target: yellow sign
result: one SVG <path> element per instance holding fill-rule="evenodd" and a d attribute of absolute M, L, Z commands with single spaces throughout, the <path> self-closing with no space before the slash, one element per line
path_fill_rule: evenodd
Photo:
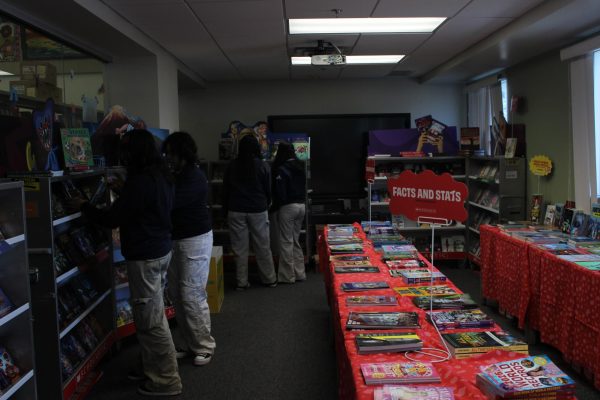
<path fill-rule="evenodd" d="M 529 168 L 531 172 L 535 175 L 540 176 L 546 176 L 550 174 L 552 170 L 552 162 L 547 156 L 541 155 L 537 155 L 532 158 L 529 163 Z"/>

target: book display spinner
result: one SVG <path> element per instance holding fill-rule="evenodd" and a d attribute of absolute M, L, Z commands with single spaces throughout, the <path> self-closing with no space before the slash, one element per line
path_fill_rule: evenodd
<path fill-rule="evenodd" d="M 480 236 L 479 225 L 494 224 L 509 221 L 521 221 L 525 219 L 526 211 L 526 158 L 513 158 L 509 159 L 499 156 L 497 157 L 472 157 L 468 159 L 467 168 L 467 183 L 469 191 L 467 244 L 469 260 L 477 266 L 481 266 Z"/>
<path fill-rule="evenodd" d="M 94 368 L 114 343 L 114 297 L 112 271 L 112 249 L 110 231 L 99 227 L 87 221 L 81 213 L 69 210 L 68 199 L 79 196 L 100 207 L 108 202 L 105 170 L 94 170 L 56 177 L 42 174 L 14 175 L 12 179 L 25 181 L 27 212 L 27 242 L 31 265 L 38 269 L 38 281 L 31 286 L 34 321 L 34 336 L 37 391 L 45 396 L 55 399 L 69 399 L 75 394 L 83 396 L 100 377 Z"/>
<path fill-rule="evenodd" d="M 375 176 L 368 204 L 371 210 L 372 220 L 391 220 L 395 228 L 402 232 L 405 237 L 411 241 L 426 258 L 430 258 L 431 248 L 431 229 L 429 225 L 410 220 L 403 216 L 391 216 L 389 208 L 390 199 L 387 190 L 387 179 L 397 175 L 406 170 L 411 170 L 416 173 L 430 170 L 437 174 L 446 172 L 452 175 L 455 180 L 464 181 L 466 166 L 464 157 L 451 157 L 447 156 L 431 157 L 405 157 L 371 156 L 367 159 L 375 161 Z M 438 260 L 464 260 L 466 253 L 466 226 L 460 223 L 453 222 L 450 226 L 436 228 L 437 235 L 434 246 L 434 257 Z"/>
<path fill-rule="evenodd" d="M 32 312 L 29 283 L 29 273 L 26 234 L 23 182 L 0 182 L 0 399 L 36 399 L 35 368 L 33 345 Z"/>

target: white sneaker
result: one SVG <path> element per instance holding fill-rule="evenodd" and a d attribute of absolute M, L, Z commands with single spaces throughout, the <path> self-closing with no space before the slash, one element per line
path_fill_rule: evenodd
<path fill-rule="evenodd" d="M 212 355 L 208 353 L 201 353 L 197 355 L 196 355 L 192 363 L 196 366 L 200 366 L 208 364 L 211 360 Z"/>

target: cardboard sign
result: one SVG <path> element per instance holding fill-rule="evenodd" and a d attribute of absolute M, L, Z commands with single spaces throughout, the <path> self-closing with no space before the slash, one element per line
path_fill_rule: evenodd
<path fill-rule="evenodd" d="M 375 160 L 371 159 L 367 159 L 366 164 L 365 178 L 367 182 L 373 182 L 375 178 Z"/>
<path fill-rule="evenodd" d="M 529 165 L 530 170 L 534 175 L 539 176 L 546 176 L 550 174 L 552 169 L 552 162 L 547 156 L 541 155 L 536 155 L 530 160 Z"/>
<path fill-rule="evenodd" d="M 439 175 L 434 174 L 431 170 L 427 170 L 417 175 L 411 171 L 404 171 L 396 178 L 388 179 L 388 192 L 390 196 L 390 212 L 395 215 L 401 214 L 412 220 L 425 219 L 437 220 L 435 219 L 455 220 L 461 222 L 465 221 L 468 215 L 464 205 L 468 198 L 467 186 L 463 183 L 454 180 L 450 174 L 446 173 Z"/>

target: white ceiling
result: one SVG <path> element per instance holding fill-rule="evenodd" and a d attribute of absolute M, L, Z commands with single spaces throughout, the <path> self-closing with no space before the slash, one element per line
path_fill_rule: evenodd
<path fill-rule="evenodd" d="M 215 81 L 295 79 L 381 78 L 388 76 L 403 76 L 432 82 L 463 82 L 491 71 L 508 67 L 544 52 L 570 44 L 600 30 L 600 0 L 96 0 L 105 4 L 151 38 L 186 66 L 208 82 Z M 287 18 L 305 18 L 334 17 L 333 9 L 342 9 L 340 17 L 448 17 L 446 21 L 432 34 L 341 35 L 287 35 Z M 314 47 L 319 39 L 330 42 L 343 49 L 345 54 L 405 54 L 406 58 L 395 65 L 330 67 L 290 66 L 289 57 L 298 53 L 298 48 Z M 83 18 L 71 16 L 54 3 L 67 4 L 73 0 L 56 0 L 49 2 L 34 0 L 0 0 L 20 6 L 30 3 L 38 8 L 46 3 L 54 5 L 43 8 L 52 19 L 71 21 L 68 25 L 76 35 L 89 33 L 97 31 L 85 12 L 79 12 Z M 100 46 L 107 52 L 122 52 L 123 42 L 112 39 L 113 32 L 109 31 L 112 43 L 103 42 Z"/>

